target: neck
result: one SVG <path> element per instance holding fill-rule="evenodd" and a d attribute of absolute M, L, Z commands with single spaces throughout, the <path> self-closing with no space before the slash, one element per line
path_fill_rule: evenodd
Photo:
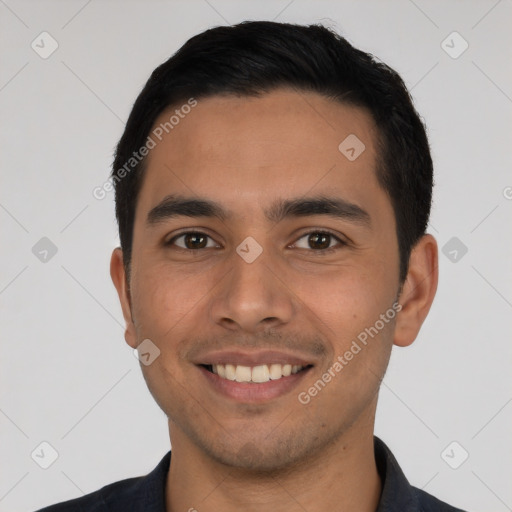
<path fill-rule="evenodd" d="M 167 512 L 195 511 L 206 512 L 222 511 L 229 512 L 242 509 L 255 512 L 267 510 L 270 506 L 273 511 L 336 510 L 357 510 L 361 512 L 376 512 L 381 491 L 381 483 L 375 462 L 373 440 L 373 421 L 369 421 L 366 426 L 356 425 L 317 455 L 294 467 L 271 474 L 260 474 L 227 466 L 212 459 L 191 441 L 184 432 L 170 423 L 172 454 L 166 489 Z"/>

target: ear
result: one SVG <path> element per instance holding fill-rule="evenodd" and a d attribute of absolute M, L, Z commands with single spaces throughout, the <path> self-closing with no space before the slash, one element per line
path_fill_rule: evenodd
<path fill-rule="evenodd" d="M 119 247 L 113 250 L 110 266 L 110 274 L 114 285 L 117 291 L 121 305 L 123 314 L 126 324 L 125 335 L 125 339 L 128 345 L 133 348 L 137 348 L 137 339 L 135 327 L 133 321 L 131 309 L 131 301 L 130 292 L 126 277 L 125 269 L 123 261 L 123 254 L 121 249 Z"/>
<path fill-rule="evenodd" d="M 438 250 L 436 240 L 430 235 L 424 235 L 413 248 L 410 255 L 408 273 L 400 293 L 399 302 L 402 308 L 397 316 L 394 338 L 394 344 L 402 347 L 410 345 L 415 340 L 432 304 L 437 289 L 438 279 Z"/>

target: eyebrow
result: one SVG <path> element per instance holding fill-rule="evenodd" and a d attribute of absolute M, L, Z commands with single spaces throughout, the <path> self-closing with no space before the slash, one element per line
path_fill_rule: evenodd
<path fill-rule="evenodd" d="M 371 227 L 371 218 L 367 211 L 355 204 L 338 197 L 317 196 L 313 197 L 303 197 L 285 200 L 281 199 L 276 200 L 270 207 L 263 211 L 268 221 L 277 223 L 284 219 L 317 215 L 323 215 L 353 222 L 367 227 Z M 223 222 L 233 217 L 233 213 L 225 208 L 220 204 L 207 198 L 190 198 L 177 195 L 168 195 L 157 205 L 149 211 L 146 222 L 149 227 L 172 218 L 180 217 L 201 218 L 199 217 L 216 218 Z"/>

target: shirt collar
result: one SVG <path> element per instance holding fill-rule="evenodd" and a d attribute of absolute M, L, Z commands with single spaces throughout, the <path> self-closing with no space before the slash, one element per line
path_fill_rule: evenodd
<path fill-rule="evenodd" d="M 380 501 L 376 512 L 390 512 L 397 511 L 406 512 L 419 510 L 419 505 L 417 496 L 390 450 L 383 441 L 374 436 L 374 446 L 377 468 L 382 484 L 382 489 Z"/>

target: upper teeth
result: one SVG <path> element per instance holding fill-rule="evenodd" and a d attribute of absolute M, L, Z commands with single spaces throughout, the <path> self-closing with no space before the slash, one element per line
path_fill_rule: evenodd
<path fill-rule="evenodd" d="M 285 365 L 277 364 L 261 365 L 252 367 L 239 365 L 227 364 L 215 364 L 211 366 L 212 372 L 226 379 L 239 382 L 246 382 L 263 383 L 271 380 L 275 380 L 297 373 L 305 367 L 299 365 L 283 364 Z"/>

